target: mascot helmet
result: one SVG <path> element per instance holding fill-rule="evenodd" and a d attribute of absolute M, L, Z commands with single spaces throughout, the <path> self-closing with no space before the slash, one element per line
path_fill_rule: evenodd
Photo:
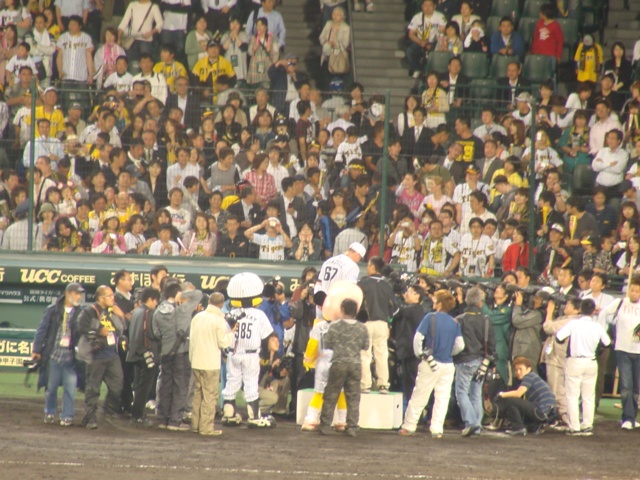
<path fill-rule="evenodd" d="M 342 318 L 340 306 L 343 300 L 348 299 L 354 300 L 360 309 L 363 301 L 363 293 L 360 287 L 353 283 L 344 280 L 340 280 L 331 284 L 325 300 L 322 306 L 322 316 L 328 321 L 333 321 Z"/>
<path fill-rule="evenodd" d="M 248 272 L 244 272 L 234 275 L 230 280 L 227 289 L 227 293 L 231 301 L 231 306 L 237 308 L 245 308 L 256 307 L 260 305 L 262 301 L 262 295 L 264 288 L 264 284 L 260 277 L 254 273 Z"/>

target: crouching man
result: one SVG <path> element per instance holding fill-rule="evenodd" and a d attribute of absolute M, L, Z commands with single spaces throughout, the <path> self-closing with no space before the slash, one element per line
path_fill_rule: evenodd
<path fill-rule="evenodd" d="M 513 362 L 514 375 L 520 382 L 520 386 L 515 390 L 499 393 L 496 402 L 499 418 L 505 418 L 511 423 L 511 428 L 505 432 L 510 435 L 526 435 L 528 430 L 539 431 L 542 426 L 548 422 L 552 410 L 557 402 L 550 388 L 532 369 L 531 361 L 525 357 L 516 357 Z"/>

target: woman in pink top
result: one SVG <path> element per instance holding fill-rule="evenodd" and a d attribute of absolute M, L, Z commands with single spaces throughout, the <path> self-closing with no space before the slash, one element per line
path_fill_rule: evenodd
<path fill-rule="evenodd" d="M 407 206 L 415 217 L 418 218 L 418 211 L 422 203 L 424 197 L 420 191 L 416 189 L 418 182 L 417 176 L 413 173 L 407 173 L 398 187 L 395 192 L 398 202 Z"/>
<path fill-rule="evenodd" d="M 271 174 L 267 173 L 268 163 L 268 156 L 264 153 L 260 153 L 255 156 L 250 171 L 246 173 L 244 179 L 246 180 L 254 187 L 256 195 L 256 199 L 262 208 L 264 208 L 268 202 L 276 196 L 277 192 L 274 178 Z"/>

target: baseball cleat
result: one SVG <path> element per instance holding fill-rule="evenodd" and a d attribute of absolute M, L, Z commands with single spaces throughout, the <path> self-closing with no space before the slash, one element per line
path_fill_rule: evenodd
<path fill-rule="evenodd" d="M 301 428 L 301 431 L 306 432 L 317 432 L 319 429 L 319 423 L 316 423 L 304 422 Z"/>
<path fill-rule="evenodd" d="M 242 419 L 241 415 L 237 414 L 234 414 L 236 415 L 230 417 L 224 416 L 222 417 L 221 422 L 223 425 L 230 426 L 238 426 L 242 423 Z"/>
<path fill-rule="evenodd" d="M 271 416 L 266 416 L 255 419 L 248 419 L 248 428 L 272 428 L 276 426 L 276 420 Z"/>

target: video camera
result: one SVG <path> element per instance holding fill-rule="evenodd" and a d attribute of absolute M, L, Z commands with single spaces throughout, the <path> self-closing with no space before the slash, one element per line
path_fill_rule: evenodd
<path fill-rule="evenodd" d="M 405 292 L 410 285 L 418 283 L 417 279 L 414 275 L 407 273 L 400 273 L 394 270 L 386 276 L 387 280 L 391 285 L 395 295 L 400 296 Z"/>
<path fill-rule="evenodd" d="M 517 293 L 521 293 L 523 296 L 523 303 L 525 306 L 528 305 L 530 300 L 539 290 L 537 287 L 520 287 L 514 284 L 507 284 L 505 288 L 508 294 L 514 295 Z"/>
<path fill-rule="evenodd" d="M 23 367 L 27 367 L 27 373 L 29 374 L 37 372 L 39 369 L 41 364 L 40 360 L 27 359 L 23 361 Z"/>
<path fill-rule="evenodd" d="M 279 285 L 281 278 L 278 274 L 271 279 L 265 282 L 264 296 L 271 299 L 276 295 L 280 295 L 284 293 L 284 289 Z"/>
<path fill-rule="evenodd" d="M 560 307 L 567 303 L 571 298 L 564 295 L 564 294 L 557 292 L 552 293 L 544 289 L 539 291 L 539 297 L 546 301 L 553 301 L 556 305 L 556 307 Z"/>
<path fill-rule="evenodd" d="M 292 370 L 293 364 L 293 357 L 289 356 L 285 356 L 287 357 L 282 358 L 280 363 L 272 368 L 271 371 L 273 377 L 278 379 L 286 377 Z M 284 374 L 285 369 L 287 371 L 287 375 Z"/>
<path fill-rule="evenodd" d="M 246 316 L 246 314 L 244 310 L 239 309 L 235 309 L 225 314 L 224 317 L 230 328 L 233 329 L 238 321 Z"/>

